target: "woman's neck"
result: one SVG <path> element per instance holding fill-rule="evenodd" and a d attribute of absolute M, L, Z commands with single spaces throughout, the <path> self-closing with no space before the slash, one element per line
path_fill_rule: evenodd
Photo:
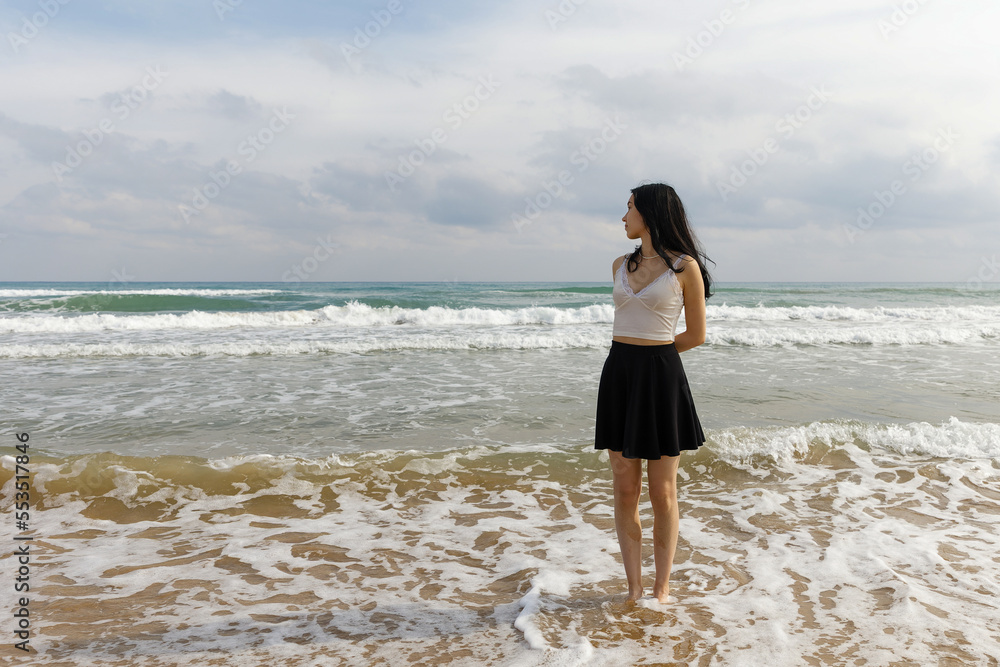
<path fill-rule="evenodd" d="M 651 259 L 659 255 L 653 247 L 651 240 L 647 237 L 643 237 L 640 252 L 643 257 L 647 259 Z"/>

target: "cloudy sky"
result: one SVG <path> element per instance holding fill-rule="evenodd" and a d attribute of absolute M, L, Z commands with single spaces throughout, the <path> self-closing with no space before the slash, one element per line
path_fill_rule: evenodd
<path fill-rule="evenodd" d="M 793 0 L 469 2 L 418 0 L 328 2 L 241 0 L 21 0 L 0 2 L 0 280 L 188 281 L 517 280 L 610 281 L 612 259 L 632 248 L 620 222 L 631 187 L 655 180 L 675 185 L 721 281 L 966 281 L 1000 252 L 1000 134 L 994 117 L 1000 106 L 1000 6 L 993 0 L 955 2 L 856 0 L 822 3 Z"/>

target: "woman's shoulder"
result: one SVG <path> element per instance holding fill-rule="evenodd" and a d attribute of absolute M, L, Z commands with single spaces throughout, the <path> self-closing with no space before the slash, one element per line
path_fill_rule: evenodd
<path fill-rule="evenodd" d="M 613 270 L 613 274 L 617 273 L 618 270 L 621 264 L 625 261 L 629 254 L 625 254 L 616 258 L 613 262 L 612 268 Z"/>
<path fill-rule="evenodd" d="M 671 256 L 674 257 L 674 267 L 679 268 L 683 267 L 685 269 L 693 265 L 697 270 L 698 266 L 698 263 L 695 258 L 689 255 L 681 253 L 671 253 Z"/>
<path fill-rule="evenodd" d="M 694 257 L 686 254 L 681 254 L 675 261 L 675 274 L 682 288 L 685 292 L 690 288 L 703 288 L 703 282 L 700 265 Z"/>

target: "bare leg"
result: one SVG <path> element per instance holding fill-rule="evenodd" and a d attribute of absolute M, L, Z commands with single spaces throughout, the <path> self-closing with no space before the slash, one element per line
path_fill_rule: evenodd
<path fill-rule="evenodd" d="M 670 575 L 678 538 L 679 517 L 676 490 L 676 477 L 680 456 L 650 460 L 647 465 L 650 498 L 654 513 L 654 528 L 653 532 L 655 575 L 653 594 L 659 602 L 664 603 L 668 600 Z"/>
<path fill-rule="evenodd" d="M 624 564 L 629 590 L 628 600 L 637 600 L 643 596 L 641 581 L 641 526 L 638 509 L 638 502 L 641 491 L 642 459 L 626 459 L 619 452 L 609 451 L 614 481 L 614 510 L 616 530 Z"/>

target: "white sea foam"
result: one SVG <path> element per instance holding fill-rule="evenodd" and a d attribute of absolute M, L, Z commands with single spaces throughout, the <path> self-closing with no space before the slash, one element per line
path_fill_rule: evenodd
<path fill-rule="evenodd" d="M 474 326 L 483 327 L 534 325 L 566 325 L 613 322 L 613 306 L 596 305 L 579 308 L 534 307 L 514 309 L 465 308 L 457 309 L 434 306 L 424 309 L 392 307 L 372 307 L 354 301 L 342 306 L 329 306 L 316 310 L 264 312 L 211 312 L 193 311 L 181 314 L 168 313 L 148 315 L 124 314 L 91 314 L 71 316 L 44 315 L 8 316 L 0 318 L 0 332 L 45 332 L 68 333 L 107 331 L 201 330 L 225 328 L 257 328 L 323 326 L 341 328 L 409 326 L 449 328 Z"/>
<path fill-rule="evenodd" d="M 932 326 L 904 323 L 900 324 L 876 324 L 844 327 L 827 325 L 813 326 L 775 326 L 764 328 L 735 327 L 715 328 L 709 327 L 705 342 L 710 345 L 760 347 L 778 347 L 796 345 L 868 345 L 877 346 L 896 345 L 900 346 L 919 345 L 976 344 L 1000 338 L 1000 323 L 989 325 L 969 325 L 961 324 Z"/>
<path fill-rule="evenodd" d="M 352 301 L 343 306 L 328 306 L 320 309 L 270 312 L 201 312 L 147 314 L 97 313 L 78 315 L 6 315 L 0 318 L 0 333 L 45 334 L 80 334 L 98 332 L 214 331 L 227 329 L 235 332 L 290 329 L 335 333 L 365 330 L 379 339 L 359 344 L 289 341 L 285 344 L 235 342 L 192 348 L 190 342 L 173 338 L 167 343 L 147 342 L 112 346 L 123 354 L 186 355 L 209 354 L 245 355 L 260 354 L 296 354 L 312 351 L 361 351 L 407 349 L 526 349 L 572 347 L 607 347 L 614 315 L 613 306 L 606 304 L 576 308 L 534 307 L 508 309 L 431 307 L 427 308 L 374 307 Z M 832 307 L 788 308 L 752 308 L 721 306 L 709 309 L 708 345 L 767 347 L 798 345 L 923 345 L 976 344 L 1000 338 L 1000 308 L 977 306 L 954 308 L 863 309 Z M 8 357 L 96 355 L 118 354 L 101 344 L 64 352 L 52 347 L 37 355 L 32 346 L 4 346 L 0 355 Z M 745 326 L 758 321 L 767 326 Z M 678 333 L 685 327 L 682 318 Z"/>
<path fill-rule="evenodd" d="M 763 306 L 750 307 L 722 304 L 707 306 L 707 316 L 709 320 L 731 322 L 754 321 L 777 322 L 785 321 L 796 322 L 824 321 L 831 322 L 885 323 L 913 321 L 918 322 L 1000 322 L 1000 306 L 989 306 L 971 305 L 940 307 L 883 307 L 861 308 L 842 306 L 797 306 L 785 307 Z"/>
<path fill-rule="evenodd" d="M 563 325 L 613 322 L 614 308 L 609 304 L 597 304 L 578 308 L 534 307 L 503 309 L 471 307 L 467 308 L 453 308 L 434 306 L 423 309 L 393 307 L 373 307 L 356 302 L 350 302 L 344 306 L 329 306 L 320 310 L 328 321 L 345 326 L 369 326 L 410 325 L 426 327 L 465 325 L 492 326 L 511 326 L 536 324 Z"/>
<path fill-rule="evenodd" d="M 610 326 L 581 325 L 576 327 L 524 329 L 449 328 L 434 332 L 425 329 L 380 331 L 371 329 L 352 332 L 328 331 L 327 335 L 312 335 L 296 338 L 270 333 L 251 336 L 244 332 L 227 340 L 188 340 L 175 336 L 140 341 L 128 339 L 100 342 L 63 342 L 53 337 L 35 342 L 9 342 L 0 345 L 0 358 L 16 359 L 39 358 L 161 356 L 165 357 L 226 356 L 241 357 L 262 355 L 351 354 L 407 350 L 522 350 L 586 348 L 605 349 L 610 345 Z M 707 346 L 784 347 L 798 345 L 848 345 L 887 346 L 938 345 L 972 345 L 987 344 L 1000 339 L 1000 327 L 977 327 L 968 329 L 888 329 L 818 330 L 734 329 L 720 332 L 710 331 L 706 340 Z"/>
<path fill-rule="evenodd" d="M 29 358 L 161 356 L 165 357 L 285 355 L 314 354 L 356 354 L 387 351 L 414 350 L 562 349 L 607 347 L 608 337 L 605 333 L 585 332 L 566 332 L 556 335 L 543 333 L 525 334 L 510 332 L 493 333 L 473 332 L 454 332 L 449 335 L 416 334 L 408 336 L 380 337 L 376 336 L 344 337 L 328 341 L 276 341 L 260 340 L 235 342 L 203 343 L 166 342 L 160 343 L 92 343 L 9 344 L 0 346 L 0 358 L 24 359 Z"/>
<path fill-rule="evenodd" d="M 92 295 L 153 295 L 176 296 L 203 296 L 207 297 L 226 296 L 254 296 L 280 293 L 282 290 L 268 289 L 187 289 L 162 288 L 156 289 L 86 290 L 62 289 L 0 289 L 0 298 L 58 297 L 72 297 Z"/>
<path fill-rule="evenodd" d="M 858 421 L 818 422 L 800 426 L 783 427 L 733 428 L 712 431 L 709 437 L 710 447 L 716 456 L 729 461 L 761 459 L 782 462 L 806 455 L 815 447 L 822 446 L 836 449 L 858 444 L 869 449 L 895 452 L 899 454 L 944 458 L 983 459 L 1000 458 L 1000 424 L 964 422 L 952 417 L 946 422 L 937 425 L 924 422 L 915 422 L 904 424 L 878 424 Z"/>
<path fill-rule="evenodd" d="M 100 313 L 72 316 L 35 315 L 0 318 L 0 332 L 21 333 L 74 333 L 106 331 L 204 330 L 209 329 L 240 328 L 289 327 L 316 324 L 321 318 L 313 311 L 253 312 L 213 312 L 191 311 L 180 315 L 168 313 L 149 315 L 106 314 Z"/>
<path fill-rule="evenodd" d="M 1000 648 L 994 602 L 997 595 L 996 468 L 990 463 L 951 457 L 931 465 L 902 452 L 901 441 L 934 440 L 933 450 L 956 436 L 994 438 L 997 434 L 954 421 L 938 426 L 904 425 L 899 432 L 875 424 L 834 432 L 822 424 L 756 431 L 759 441 L 771 443 L 797 439 L 815 446 L 825 435 L 842 456 L 827 460 L 734 461 L 735 471 L 717 480 L 703 464 L 712 457 L 688 458 L 680 488 L 682 542 L 672 576 L 671 604 L 623 606 L 625 585 L 613 529 L 612 489 L 604 463 L 567 452 L 562 467 L 522 468 L 538 460 L 496 450 L 485 460 L 450 451 L 447 466 L 400 471 L 384 465 L 416 454 L 355 455 L 339 472 L 333 459 L 294 462 L 289 457 L 243 457 L 244 463 L 274 467 L 268 483 L 233 494 L 208 495 L 191 488 L 116 464 L 107 496 L 129 506 L 158 503 L 171 509 L 163 520 L 123 522 L 89 518 L 98 506 L 47 492 L 47 508 L 33 514 L 34 527 L 57 547 L 49 565 L 78 586 L 93 586 L 97 602 L 143 601 L 142 621 L 164 627 L 139 637 L 102 635 L 88 648 L 125 646 L 135 659 L 169 650 L 179 664 L 192 664 L 209 651 L 287 658 L 285 665 L 315 664 L 316 656 L 331 652 L 352 663 L 414 658 L 448 638 L 447 652 L 464 651 L 471 664 L 568 665 L 632 664 L 651 657 L 685 664 L 693 655 L 709 655 L 714 665 L 799 664 L 804 657 L 883 664 L 896 660 L 931 665 L 959 650 L 975 665 Z M 272 517 L 241 511 L 270 496 L 286 499 L 284 514 Z M 40 490 L 68 472 L 39 461 L 34 476 Z M 892 441 L 892 448 L 879 450 L 858 433 Z M 77 632 L 69 619 L 48 632 Z M 210 463 L 224 473 L 239 458 Z M 650 586 L 653 564 L 646 558 L 644 584 Z M 307 637 L 289 654 L 282 647 Z M 644 499 L 640 512 L 648 520 L 651 509 Z M 60 664 L 54 653 L 38 664 Z M 159 594 L 148 592 L 151 581 L 160 582 Z"/>

